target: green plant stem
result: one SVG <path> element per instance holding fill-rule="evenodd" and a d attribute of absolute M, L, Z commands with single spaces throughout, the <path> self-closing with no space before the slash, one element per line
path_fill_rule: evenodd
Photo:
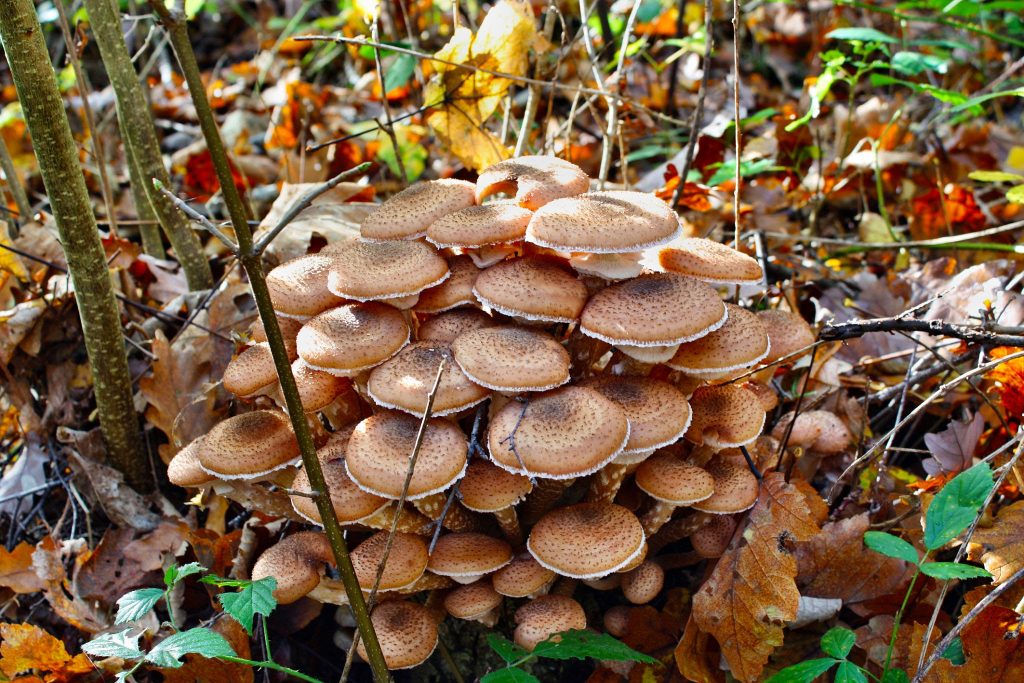
<path fill-rule="evenodd" d="M 123 473 L 128 484 L 140 490 L 151 489 L 152 483 L 134 405 L 119 312 L 88 192 L 77 154 L 77 147 L 64 111 L 64 105 L 32 0 L 4 0 L 0 5 L 0 36 L 23 109 L 72 279 L 93 380 L 97 410 L 110 464 Z"/>
<path fill-rule="evenodd" d="M 4 173 L 8 189 L 18 209 L 20 222 L 26 222 L 32 219 L 32 210 L 26 194 L 18 176 L 13 160 L 5 143 L 0 136 L 0 166 Z"/>
<path fill-rule="evenodd" d="M 901 605 L 894 618 L 892 632 L 888 648 L 881 678 L 884 679 L 887 672 L 888 672 L 895 646 L 899 626 L 918 578 L 921 574 L 921 567 L 927 560 L 929 553 L 925 553 L 918 563 Z"/>
<path fill-rule="evenodd" d="M 254 667 L 274 670 L 310 683 L 324 683 L 321 680 L 305 674 L 301 672 L 279 664 L 271 660 L 258 661 L 238 657 L 224 656 L 220 656 L 216 658 L 223 661 L 247 665 Z"/>
<path fill-rule="evenodd" d="M 255 247 L 244 204 L 233 179 L 228 158 L 201 79 L 201 73 L 192 48 L 185 19 L 180 14 L 171 12 L 161 0 L 150 3 L 168 32 L 172 46 L 188 86 L 237 239 L 239 260 L 246 272 L 267 337 L 288 411 L 312 489 L 318 493 L 316 504 L 361 636 L 363 640 L 375 682 L 382 683 L 391 679 L 349 556 L 348 548 L 331 501 L 308 423 L 302 405 L 264 275 L 260 254 Z"/>
<path fill-rule="evenodd" d="M 934 250 L 958 249 L 963 250 L 1004 252 L 1020 254 L 1024 254 L 1024 245 L 1019 245 L 985 242 L 963 242 L 939 243 L 927 245 L 919 243 L 906 243 L 894 242 L 890 244 L 879 244 L 875 243 L 856 245 L 842 248 L 832 252 L 831 257 L 839 257 L 852 254 L 883 250 L 915 248 Z"/>
<path fill-rule="evenodd" d="M 959 29 L 987 37 L 998 42 L 1006 43 L 1019 47 L 1024 47 L 1024 42 L 1010 37 L 1004 34 L 1000 35 L 970 23 L 947 18 L 941 15 L 931 16 L 923 16 L 907 14 L 877 5 L 861 2 L 857 0 L 839 0 L 837 4 L 880 13 L 908 22 L 934 23 Z"/>

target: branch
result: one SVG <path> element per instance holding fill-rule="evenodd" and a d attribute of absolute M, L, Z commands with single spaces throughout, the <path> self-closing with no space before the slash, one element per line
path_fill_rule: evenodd
<path fill-rule="evenodd" d="M 991 347 L 996 346 L 1024 347 L 1024 328 L 1003 327 L 998 329 L 1014 331 L 1009 333 L 1001 333 L 979 326 L 935 320 L 908 319 L 896 317 L 887 317 L 838 323 L 828 322 L 820 331 L 819 338 L 824 341 L 832 341 L 858 338 L 866 334 L 880 332 L 921 332 L 960 339 L 968 343 Z"/>

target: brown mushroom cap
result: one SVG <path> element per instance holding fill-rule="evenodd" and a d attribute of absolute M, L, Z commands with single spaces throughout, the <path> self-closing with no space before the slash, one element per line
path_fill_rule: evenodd
<path fill-rule="evenodd" d="M 583 381 L 578 385 L 594 389 L 618 405 L 626 415 L 630 427 L 629 439 L 624 449 L 624 454 L 661 448 L 675 442 L 686 433 L 692 418 L 690 407 L 684 394 L 671 384 L 647 377 L 633 376 L 601 375 Z"/>
<path fill-rule="evenodd" d="M 428 609 L 420 604 L 408 601 L 386 601 L 377 606 L 371 614 L 371 622 L 376 633 L 388 669 L 395 670 L 412 668 L 426 661 L 435 650 L 438 640 L 437 623 Z M 360 639 L 356 649 L 362 659 L 367 659 L 364 641 Z"/>
<path fill-rule="evenodd" d="M 645 604 L 655 599 L 664 587 L 665 573 L 662 567 L 655 562 L 647 560 L 634 569 L 624 574 L 622 578 L 622 589 L 624 597 L 632 603 L 637 604 Z"/>
<path fill-rule="evenodd" d="M 361 301 L 397 299 L 414 295 L 440 284 L 449 277 L 448 263 L 430 245 L 417 241 L 390 241 L 376 242 L 354 241 L 333 252 L 328 278 L 328 289 L 339 297 Z"/>
<path fill-rule="evenodd" d="M 456 618 L 471 620 L 479 618 L 498 607 L 503 602 L 503 596 L 494 589 L 489 580 L 480 580 L 470 584 L 464 585 L 454 589 L 444 597 L 444 605 L 447 612 Z"/>
<path fill-rule="evenodd" d="M 481 402 L 490 395 L 490 391 L 470 381 L 457 364 L 448 344 L 433 342 L 416 342 L 407 346 L 395 356 L 370 372 L 366 390 L 374 401 L 382 406 L 420 415 L 424 414 L 428 397 L 434 385 L 440 363 L 444 360 L 445 365 L 432 408 L 432 415 L 441 416 L 458 412 Z"/>
<path fill-rule="evenodd" d="M 425 290 L 421 292 L 414 309 L 417 313 L 440 313 L 464 305 L 476 304 L 474 285 L 480 272 L 469 256 L 461 255 L 448 260 L 450 276 L 440 284 Z"/>
<path fill-rule="evenodd" d="M 199 437 L 177 452 L 168 464 L 167 471 L 168 478 L 171 483 L 183 487 L 195 487 L 204 486 L 218 479 L 203 470 L 198 459 L 198 453 L 201 440 L 206 437 Z"/>
<path fill-rule="evenodd" d="M 587 300 L 588 293 L 585 285 L 574 275 L 551 262 L 537 258 L 526 257 L 502 262 L 483 271 L 477 279 L 473 291 L 477 299 L 483 304 L 506 315 L 547 322 L 572 322 L 578 318 Z"/>
<path fill-rule="evenodd" d="M 477 532 L 458 532 L 445 535 L 440 537 L 430 557 L 428 568 L 431 572 L 459 580 L 469 577 L 473 581 L 481 575 L 495 571 L 510 563 L 512 559 L 511 546 L 504 540 Z"/>
<path fill-rule="evenodd" d="M 757 312 L 758 317 L 765 328 L 770 341 L 770 350 L 763 362 L 771 363 L 801 351 L 808 352 L 815 341 L 815 335 L 811 328 L 803 318 L 796 313 L 780 310 L 766 310 Z M 799 356 L 794 356 L 787 361 L 792 362 Z"/>
<path fill-rule="evenodd" d="M 494 193 L 515 191 L 516 202 L 521 206 L 531 210 L 535 210 L 556 199 L 577 195 L 589 190 L 589 178 L 582 169 L 568 161 L 552 156 L 524 156 L 499 162 L 480 173 L 476 185 L 476 197 L 478 203 Z"/>
<path fill-rule="evenodd" d="M 719 328 L 727 322 L 727 311 L 717 292 L 708 284 L 689 277 L 670 273 L 651 273 L 607 287 L 592 296 L 582 312 L 580 329 L 584 334 L 614 344 L 624 344 L 643 347 L 678 344 L 700 338 Z"/>
<path fill-rule="evenodd" d="M 298 354 L 304 362 L 316 369 L 340 376 L 352 376 L 383 362 L 399 351 L 409 340 L 409 328 L 402 313 L 393 307 L 374 302 L 339 306 L 313 318 L 304 325 L 297 337 Z"/>
<path fill-rule="evenodd" d="M 763 384 L 759 382 L 747 382 L 743 384 L 744 388 L 756 396 L 766 412 L 772 411 L 779 404 L 779 398 L 774 388 L 767 384 Z"/>
<path fill-rule="evenodd" d="M 476 459 L 469 464 L 459 487 L 463 506 L 476 512 L 491 513 L 501 510 L 518 503 L 532 490 L 532 485 L 528 477 L 507 471 L 486 460 Z"/>
<path fill-rule="evenodd" d="M 690 403 L 694 416 L 686 437 L 695 443 L 707 445 L 714 449 L 734 447 L 749 444 L 759 436 L 764 425 L 766 414 L 756 396 L 741 386 L 729 384 L 728 385 L 706 386 L 698 388 L 690 398 Z"/>
<path fill-rule="evenodd" d="M 417 334 L 417 339 L 421 341 L 441 342 L 450 344 L 461 334 L 474 330 L 498 325 L 498 322 L 478 309 L 474 308 L 463 308 L 446 312 L 432 317 L 420 325 Z"/>
<path fill-rule="evenodd" d="M 502 326 L 483 328 L 467 332 L 456 338 L 451 344 L 455 360 L 467 377 L 475 383 L 494 390 L 511 393 L 548 390 L 566 383 L 569 379 L 570 359 L 569 354 L 555 338 L 542 331 L 522 327 Z"/>
<path fill-rule="evenodd" d="M 203 470 L 220 479 L 255 479 L 296 463 L 301 455 L 288 416 L 282 412 L 269 410 L 258 410 L 233 416 L 221 421 L 203 437 L 198 447 L 197 457 Z"/>
<path fill-rule="evenodd" d="M 503 407 L 490 421 L 488 436 L 489 452 L 494 463 L 511 472 L 555 479 L 568 479 L 593 473 L 615 458 L 622 450 L 629 437 L 629 425 L 625 414 L 616 404 L 591 388 L 572 386 L 531 398 L 524 411 L 522 403 L 514 401 Z M 529 472 L 522 472 L 520 457 Z"/>
<path fill-rule="evenodd" d="M 472 183 L 455 179 L 441 179 L 414 184 L 391 197 L 368 215 L 360 227 L 361 236 L 368 240 L 396 240 L 409 239 L 423 236 L 433 222 L 448 214 L 473 205 L 474 201 L 475 187 Z"/>
<path fill-rule="evenodd" d="M 333 507 L 341 524 L 349 524 L 357 522 L 375 513 L 388 503 L 387 499 L 367 492 L 358 487 L 347 474 L 342 458 L 325 460 L 322 449 L 317 452 L 322 461 L 322 470 Z M 322 520 L 314 499 L 306 496 L 293 495 L 290 500 L 295 511 L 313 524 L 322 525 Z M 303 467 L 293 480 L 291 488 L 296 492 L 309 494 L 313 493 L 307 471 Z"/>
<path fill-rule="evenodd" d="M 531 651 L 539 644 L 559 633 L 572 630 L 582 630 L 586 628 L 586 615 L 582 607 L 572 598 L 559 595 L 545 595 L 532 600 L 518 609 L 515 614 L 517 625 L 514 634 L 514 639 L 517 645 Z"/>
<path fill-rule="evenodd" d="M 726 304 L 728 319 L 722 327 L 696 340 L 681 344 L 672 358 L 665 363 L 670 367 L 697 376 L 713 375 L 751 367 L 766 358 L 771 348 L 766 330 L 757 315 L 733 304 Z"/>
<path fill-rule="evenodd" d="M 305 319 L 341 304 L 342 300 L 328 289 L 327 281 L 332 259 L 329 255 L 311 254 L 292 259 L 271 270 L 266 276 L 267 285 L 275 312 L 280 316 Z"/>
<path fill-rule="evenodd" d="M 737 524 L 735 518 L 727 515 L 714 515 L 702 526 L 689 537 L 694 550 L 698 555 L 704 558 L 718 558 L 726 551 L 735 531 Z"/>
<path fill-rule="evenodd" d="M 617 605 L 607 610 L 604 615 L 603 620 L 603 624 L 607 632 L 615 637 L 620 638 L 626 634 L 631 612 L 634 608 L 624 605 Z"/>
<path fill-rule="evenodd" d="M 789 435 L 788 444 L 795 446 L 800 446 L 825 455 L 831 455 L 841 453 L 847 449 L 852 441 L 852 435 L 844 422 L 833 412 L 822 410 L 811 410 L 798 414 Z M 772 433 L 773 438 L 782 439 L 793 420 L 793 413 L 788 413 L 779 420 Z"/>
<path fill-rule="evenodd" d="M 556 576 L 555 572 L 538 563 L 529 553 L 522 553 L 514 558 L 509 564 L 495 572 L 491 577 L 492 583 L 495 590 L 502 595 L 515 598 L 521 598 L 536 594 L 546 589 L 552 583 Z"/>
<path fill-rule="evenodd" d="M 763 271 L 757 260 L 727 245 L 709 239 L 692 237 L 677 240 L 669 247 L 663 248 L 658 255 L 659 264 L 666 270 L 679 273 L 700 279 L 707 282 L 729 284 L 756 284 L 762 281 Z"/>
<path fill-rule="evenodd" d="M 334 561 L 330 544 L 323 532 L 305 531 L 293 534 L 279 541 L 261 554 L 254 565 L 251 574 L 251 580 L 257 581 L 272 575 L 278 582 L 273 594 L 279 604 L 289 604 L 302 598 L 318 585 L 323 571 L 323 565 Z"/>
<path fill-rule="evenodd" d="M 704 500 L 692 505 L 695 510 L 715 514 L 731 514 L 749 509 L 755 504 L 759 493 L 759 485 L 757 479 L 747 466 L 734 464 L 716 457 L 705 467 L 714 479 L 714 494 Z"/>
<path fill-rule="evenodd" d="M 635 474 L 635 482 L 639 488 L 657 500 L 679 506 L 685 506 L 709 498 L 714 492 L 714 479 L 709 473 L 668 453 L 658 453 L 641 463 Z"/>
<path fill-rule="evenodd" d="M 545 247 L 562 251 L 598 253 L 624 253 L 640 251 L 669 242 L 681 232 L 681 226 L 678 217 L 668 204 L 652 194 L 615 190 L 591 193 L 555 200 L 536 211 L 527 228 L 526 241 Z"/>
<path fill-rule="evenodd" d="M 382 591 L 397 590 L 408 587 L 417 581 L 425 572 L 429 557 L 426 541 L 420 535 L 398 532 L 394 535 L 378 588 Z M 389 535 L 388 531 L 381 531 L 361 542 L 351 553 L 351 559 L 360 587 L 368 592 L 375 584 L 379 566 L 384 555 Z"/>
<path fill-rule="evenodd" d="M 352 386 L 351 380 L 311 367 L 298 358 L 292 365 L 292 373 L 298 389 L 300 400 L 304 410 L 310 413 L 318 411 L 330 405 L 339 396 Z"/>
<path fill-rule="evenodd" d="M 439 218 L 428 229 L 426 235 L 427 240 L 440 248 L 475 248 L 518 241 L 524 237 L 532 212 L 511 201 L 499 201 L 483 205 L 468 207 Z"/>
<path fill-rule="evenodd" d="M 257 393 L 271 385 L 277 381 L 277 375 L 269 343 L 261 342 L 248 347 L 230 361 L 225 369 L 222 380 L 225 389 L 236 395 L 244 398 Z"/>
<path fill-rule="evenodd" d="M 532 528 L 527 544 L 527 549 L 539 563 L 561 575 L 581 579 L 600 577 L 619 570 L 629 565 L 645 548 L 645 535 L 640 523 L 634 514 L 624 507 L 610 503 L 582 503 L 551 510 Z"/>

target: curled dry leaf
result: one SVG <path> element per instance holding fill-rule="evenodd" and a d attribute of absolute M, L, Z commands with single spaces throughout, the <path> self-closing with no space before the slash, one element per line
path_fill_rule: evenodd
<path fill-rule="evenodd" d="M 105 617 L 76 593 L 68 582 L 63 562 L 61 545 L 50 536 L 46 536 L 37 546 L 33 554 L 33 569 L 45 584 L 43 595 L 54 611 L 71 625 L 87 633 L 97 633 L 108 626 Z M 70 544 L 64 544 L 65 548 L 74 552 L 75 548 Z"/>
<path fill-rule="evenodd" d="M 7 551 L 4 546 L 0 546 L 0 586 L 8 588 L 18 594 L 32 593 L 42 590 L 46 585 L 45 581 L 32 568 L 32 558 L 35 547 L 26 542 L 22 542 L 11 551 Z"/>
<path fill-rule="evenodd" d="M 931 477 L 941 473 L 958 472 L 971 466 L 974 454 L 985 428 L 985 423 L 981 413 L 976 413 L 973 417 L 965 421 L 953 420 L 947 429 L 937 433 L 924 434 L 924 441 L 928 450 L 932 457 L 924 460 L 921 465 Z"/>
<path fill-rule="evenodd" d="M 1000 510 L 991 527 L 977 529 L 972 537 L 968 552 L 968 558 L 974 561 L 981 561 L 985 567 L 993 576 L 993 583 L 997 585 L 1005 581 L 1018 571 L 1024 567 L 1024 501 L 1019 501 Z"/>
<path fill-rule="evenodd" d="M 0 645 L 0 670 L 4 675 L 6 680 L 13 679 L 21 674 L 35 672 L 39 677 L 16 678 L 22 681 L 39 681 L 43 679 L 49 683 L 61 683 L 75 679 L 94 670 L 94 666 L 86 655 L 80 654 L 73 657 L 68 653 L 63 642 L 35 625 L 7 623 L 0 625 L 0 637 L 4 641 Z"/>

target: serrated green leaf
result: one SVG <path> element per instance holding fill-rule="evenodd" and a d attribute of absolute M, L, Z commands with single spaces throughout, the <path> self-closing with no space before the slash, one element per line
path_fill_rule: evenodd
<path fill-rule="evenodd" d="M 164 582 L 166 586 L 171 587 L 179 581 L 189 576 L 206 571 L 206 568 L 198 562 L 192 562 L 181 566 L 173 565 L 166 569 L 164 575 Z"/>
<path fill-rule="evenodd" d="M 657 660 L 633 649 L 606 633 L 600 634 L 582 630 L 571 630 L 557 635 L 557 640 L 549 639 L 537 645 L 533 652 L 535 656 L 562 660 L 591 658 L 616 661 L 635 661 L 655 664 Z"/>
<path fill-rule="evenodd" d="M 255 614 L 260 614 L 266 617 L 276 608 L 277 602 L 273 595 L 277 585 L 276 578 L 269 576 L 250 583 L 235 593 L 222 593 L 218 598 L 224 610 L 241 624 L 248 634 L 252 636 L 253 622 Z"/>
<path fill-rule="evenodd" d="M 846 658 L 856 642 L 856 636 L 854 632 L 848 629 L 840 627 L 834 627 L 824 634 L 821 639 L 821 647 L 824 653 L 838 659 L 842 659 Z"/>
<path fill-rule="evenodd" d="M 1006 194 L 1006 199 L 1013 203 L 1024 204 L 1024 185 L 1019 185 L 1010 189 Z"/>
<path fill-rule="evenodd" d="M 980 463 L 956 476 L 937 493 L 927 511 L 924 538 L 925 545 L 930 551 L 941 547 L 961 533 L 972 521 L 985 501 L 994 485 L 991 469 L 987 463 Z"/>
<path fill-rule="evenodd" d="M 488 633 L 486 636 L 487 643 L 505 662 L 512 663 L 520 660 L 529 655 L 529 652 L 497 633 Z"/>
<path fill-rule="evenodd" d="M 145 660 L 157 666 L 167 668 L 177 668 L 182 666 L 181 658 L 188 654 L 198 654 L 204 657 L 213 658 L 225 656 L 236 657 L 236 653 L 222 636 L 208 628 L 197 627 L 171 635 L 160 642 L 146 655 Z"/>
<path fill-rule="evenodd" d="M 868 42 L 889 43 L 898 43 L 897 39 L 872 28 L 866 27 L 847 27 L 835 29 L 827 34 L 826 38 L 835 40 Z"/>
<path fill-rule="evenodd" d="M 991 578 L 991 574 L 983 568 L 971 565 L 949 562 L 928 562 L 921 566 L 922 573 L 933 578 L 946 580 L 953 579 Z"/>
<path fill-rule="evenodd" d="M 909 51 L 898 51 L 892 56 L 891 65 L 893 69 L 910 76 L 916 76 L 927 71 L 943 74 L 947 72 L 948 60 L 933 55 Z"/>
<path fill-rule="evenodd" d="M 1020 182 L 1024 181 L 1024 177 L 1018 174 L 999 171 L 973 171 L 967 176 L 971 179 L 983 182 Z"/>
<path fill-rule="evenodd" d="M 533 675 L 521 669 L 513 667 L 509 667 L 491 672 L 485 675 L 480 679 L 480 683 L 540 683 L 539 679 Z"/>
<path fill-rule="evenodd" d="M 417 62 L 417 58 L 411 55 L 405 54 L 399 54 L 391 65 L 387 68 L 384 80 L 384 89 L 385 93 L 389 92 L 406 84 L 414 73 Z"/>
<path fill-rule="evenodd" d="M 942 88 L 928 84 L 899 79 L 883 74 L 875 73 L 870 76 L 870 83 L 875 86 L 892 85 L 899 85 L 909 88 L 915 92 L 927 94 L 942 102 L 955 105 L 963 106 L 967 104 L 968 98 L 959 92 Z M 981 110 L 976 104 L 971 107 L 967 107 L 980 114 Z"/>
<path fill-rule="evenodd" d="M 942 654 L 941 657 L 947 659 L 955 666 L 963 665 L 966 661 L 966 657 L 963 648 L 963 643 L 961 638 L 957 637 L 950 644 Z"/>
<path fill-rule="evenodd" d="M 139 633 L 131 634 L 132 629 L 126 629 L 118 632 L 103 634 L 82 645 L 82 651 L 95 657 L 116 657 L 127 660 L 133 660 L 142 658 L 144 653 L 139 650 L 138 645 Z"/>
<path fill-rule="evenodd" d="M 851 662 L 847 661 L 841 661 L 837 668 L 834 679 L 834 683 L 867 683 L 868 680 L 862 668 Z"/>
<path fill-rule="evenodd" d="M 766 681 L 766 683 L 811 683 L 817 678 L 828 671 L 838 662 L 834 658 L 820 658 L 806 661 L 784 668 Z"/>
<path fill-rule="evenodd" d="M 918 562 L 918 554 L 915 548 L 908 542 L 892 534 L 876 531 L 866 531 L 864 537 L 865 545 L 876 552 L 914 564 Z"/>
<path fill-rule="evenodd" d="M 115 624 L 122 624 L 140 619 L 148 613 L 164 595 L 164 590 L 156 588 L 146 588 L 130 591 L 117 600 L 118 609 L 115 619 Z"/>

